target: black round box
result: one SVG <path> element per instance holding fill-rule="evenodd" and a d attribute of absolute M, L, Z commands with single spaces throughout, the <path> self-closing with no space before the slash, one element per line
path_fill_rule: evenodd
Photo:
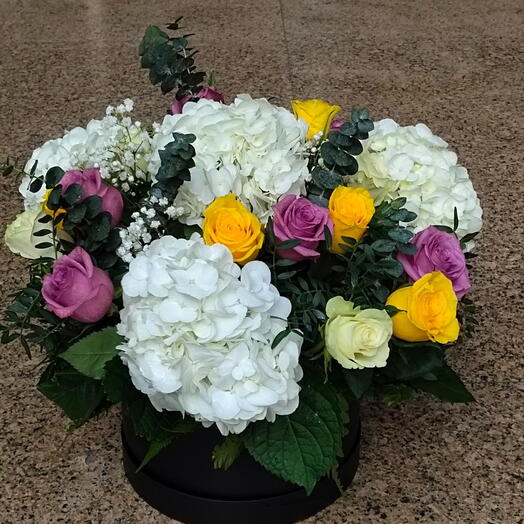
<path fill-rule="evenodd" d="M 265 470 L 245 450 L 227 471 L 214 469 L 211 457 L 214 446 L 224 440 L 216 428 L 201 429 L 177 439 L 150 462 L 140 472 L 136 471 L 147 449 L 146 442 L 135 435 L 131 421 L 124 413 L 122 428 L 123 457 L 126 476 L 137 493 L 151 506 L 168 516 L 188 524 L 270 524 L 282 524 L 295 522 L 317 513 L 342 495 L 334 481 L 326 477 L 320 480 L 311 495 L 307 496 L 304 489 L 280 479 Z M 350 408 L 350 430 L 344 441 L 344 457 L 340 460 L 339 476 L 342 486 L 347 488 L 356 473 L 359 457 L 360 433 L 359 405 L 354 403 Z"/>

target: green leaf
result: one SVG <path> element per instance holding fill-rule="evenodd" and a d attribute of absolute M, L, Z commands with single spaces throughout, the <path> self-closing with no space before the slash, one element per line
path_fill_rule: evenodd
<path fill-rule="evenodd" d="M 38 219 L 38 222 L 44 224 L 51 222 L 53 219 L 54 218 L 50 215 L 46 215 L 48 214 L 44 215 Z"/>
<path fill-rule="evenodd" d="M 77 203 L 80 199 L 82 195 L 83 191 L 82 187 L 78 184 L 71 184 L 62 195 L 63 200 L 66 202 L 69 207 Z"/>
<path fill-rule="evenodd" d="M 458 211 L 456 207 L 454 207 L 454 219 L 453 232 L 454 232 L 458 229 L 459 223 Z"/>
<path fill-rule="evenodd" d="M 372 268 L 374 272 L 379 274 L 384 273 L 394 278 L 398 278 L 404 273 L 404 269 L 401 263 L 396 260 L 389 258 L 384 259 L 380 260 L 373 265 Z"/>
<path fill-rule="evenodd" d="M 239 435 L 231 434 L 224 439 L 222 443 L 216 445 L 212 454 L 214 469 L 222 469 L 226 470 L 230 468 L 233 463 L 238 457 L 242 451 L 243 445 L 242 439 Z"/>
<path fill-rule="evenodd" d="M 344 370 L 344 378 L 354 397 L 358 400 L 369 390 L 373 381 L 374 369 L 370 368 L 363 368 L 365 369 Z"/>
<path fill-rule="evenodd" d="M 128 400 L 132 400 L 136 398 L 136 390 L 132 384 L 128 369 L 123 363 L 120 357 L 118 355 L 106 363 L 104 375 L 102 379 L 104 389 L 108 398 L 111 402 L 116 403 Z"/>
<path fill-rule="evenodd" d="M 90 226 L 87 239 L 88 241 L 87 246 L 91 248 L 96 246 L 96 244 L 103 241 L 108 237 L 111 227 L 111 215 L 106 212 L 102 212 L 95 217 L 92 222 Z"/>
<path fill-rule="evenodd" d="M 286 328 L 278 333 L 275 337 L 272 343 L 271 348 L 273 349 L 278 346 L 279 343 L 292 332 L 290 328 Z"/>
<path fill-rule="evenodd" d="M 36 178 L 30 183 L 29 187 L 29 191 L 33 193 L 38 193 L 42 187 L 43 183 L 43 179 L 41 178 Z"/>
<path fill-rule="evenodd" d="M 393 341 L 390 342 L 391 351 L 386 366 L 381 370 L 385 375 L 400 380 L 408 380 L 414 378 L 420 377 L 442 366 L 443 364 L 443 352 L 441 348 L 438 344 L 428 342 L 398 345 Z"/>
<path fill-rule="evenodd" d="M 301 240 L 297 239 L 289 239 L 287 240 L 277 244 L 276 247 L 279 250 L 284 250 L 291 249 L 297 246 L 301 243 Z"/>
<path fill-rule="evenodd" d="M 390 253 L 395 250 L 396 246 L 396 242 L 392 240 L 382 239 L 378 239 L 371 244 L 371 248 L 375 251 L 379 253 Z"/>
<path fill-rule="evenodd" d="M 416 246 L 417 245 L 415 245 L 411 243 L 398 243 L 397 246 L 398 251 L 407 255 L 412 255 L 416 254 L 418 250 Z"/>
<path fill-rule="evenodd" d="M 397 209 L 397 210 L 403 207 L 404 207 L 407 202 L 407 198 L 403 197 L 401 197 L 394 200 L 390 203 L 390 205 L 393 209 Z"/>
<path fill-rule="evenodd" d="M 101 383 L 86 376 L 80 373 L 68 365 L 57 366 L 53 362 L 44 373 L 36 388 L 44 395 L 59 406 L 73 422 L 75 426 L 79 426 L 91 417 L 104 398 L 104 392 Z"/>
<path fill-rule="evenodd" d="M 117 346 L 122 342 L 122 338 L 116 331 L 115 327 L 109 327 L 91 334 L 82 339 L 69 348 L 64 352 L 60 354 L 61 358 L 68 362 L 81 373 L 92 378 L 99 379 L 103 378 L 105 364 L 117 355 Z"/>
<path fill-rule="evenodd" d="M 464 244 L 465 244 L 469 242 L 475 238 L 479 233 L 479 231 L 471 233 L 470 233 L 461 238 L 461 243 Z"/>
<path fill-rule="evenodd" d="M 433 370 L 423 377 L 410 381 L 410 384 L 416 388 L 432 394 L 441 400 L 456 403 L 463 403 L 475 401 L 474 397 L 467 389 L 459 377 L 448 365 L 445 364 L 441 367 Z"/>
<path fill-rule="evenodd" d="M 341 175 L 331 171 L 324 170 L 318 167 L 315 167 L 312 172 L 312 179 L 315 184 L 321 188 L 326 189 L 334 189 L 343 183 L 343 179 Z M 327 142 L 323 143 L 327 145 Z M 330 144 L 331 147 L 335 147 L 333 146 Z"/>
<path fill-rule="evenodd" d="M 85 217 L 91 220 L 100 212 L 102 202 L 102 198 L 97 195 L 93 195 L 86 198 L 82 203 L 86 208 Z"/>
<path fill-rule="evenodd" d="M 124 408 L 131 418 L 136 434 L 150 442 L 163 439 L 169 436 L 177 436 L 189 433 L 200 427 L 200 424 L 190 417 L 183 417 L 179 412 L 160 412 L 155 409 L 147 396 L 134 389 L 134 398 L 125 400 Z"/>
<path fill-rule="evenodd" d="M 414 399 L 418 396 L 416 391 L 410 387 L 406 385 L 402 384 L 388 384 L 383 387 L 382 392 L 382 397 L 385 403 L 389 406 L 395 406 L 400 404 L 406 401 Z"/>
<path fill-rule="evenodd" d="M 136 471 L 137 473 L 162 451 L 164 449 L 173 441 L 174 437 L 167 435 L 162 438 L 156 439 L 150 442 L 147 450 L 140 465 L 139 466 Z"/>
<path fill-rule="evenodd" d="M 68 230 L 73 228 L 81 222 L 84 218 L 86 214 L 87 208 L 83 203 L 76 206 L 69 210 L 65 219 L 64 220 L 64 228 Z"/>
<path fill-rule="evenodd" d="M 261 465 L 274 474 L 286 480 L 304 487 L 307 493 L 311 493 L 319 479 L 329 472 L 342 452 L 342 438 L 344 430 L 343 416 L 337 394 L 330 385 L 317 382 L 313 384 L 302 384 L 299 406 L 295 412 L 287 416 L 278 416 L 274 423 L 258 422 L 250 425 L 242 435 L 244 443 L 250 453 Z"/>
<path fill-rule="evenodd" d="M 41 230 L 40 230 L 33 232 L 33 236 L 36 237 L 43 237 L 52 234 L 52 231 L 47 229 L 43 229 Z"/>
<path fill-rule="evenodd" d="M 52 167 L 46 172 L 45 179 L 46 188 L 49 189 L 54 188 L 60 181 L 64 175 L 64 171 L 59 167 Z"/>
<path fill-rule="evenodd" d="M 413 237 L 413 233 L 405 228 L 399 227 L 388 231 L 388 237 L 393 240 L 400 243 L 408 243 L 411 239 Z"/>
<path fill-rule="evenodd" d="M 453 234 L 454 231 L 453 230 L 451 227 L 443 225 L 436 225 L 433 227 L 435 227 L 440 230 L 448 233 Z"/>
<path fill-rule="evenodd" d="M 47 199 L 46 205 L 49 210 L 53 211 L 57 211 L 60 207 L 61 190 L 61 186 L 57 186 L 52 189 Z"/>
<path fill-rule="evenodd" d="M 37 249 L 46 249 L 54 246 L 53 245 L 51 242 L 42 242 L 35 245 L 36 250 Z"/>

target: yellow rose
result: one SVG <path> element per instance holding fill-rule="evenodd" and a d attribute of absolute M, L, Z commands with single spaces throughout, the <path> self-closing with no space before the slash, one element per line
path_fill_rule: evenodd
<path fill-rule="evenodd" d="M 362 310 L 349 301 L 345 301 L 341 296 L 330 298 L 326 305 L 326 312 L 328 319 L 325 328 L 325 346 L 328 353 L 339 362 L 341 366 L 347 369 L 358 369 L 385 366 L 389 355 L 389 341 L 392 335 L 392 322 L 386 310 L 368 309 Z"/>
<path fill-rule="evenodd" d="M 335 116 L 340 110 L 340 106 L 335 105 L 331 105 L 324 101 L 316 99 L 302 101 L 300 100 L 292 100 L 292 108 L 297 119 L 300 118 L 304 120 L 308 125 L 307 139 L 311 139 L 313 136 L 322 131 L 324 135 L 328 133 L 331 123 Z"/>
<path fill-rule="evenodd" d="M 395 307 L 401 311 L 392 317 L 394 335 L 401 339 L 412 342 L 429 340 L 445 344 L 454 341 L 458 338 L 460 327 L 456 317 L 457 307 L 457 298 L 453 290 L 452 283 L 447 277 L 440 272 L 434 272 L 424 275 L 410 286 L 398 289 L 389 296 L 387 304 Z"/>
<path fill-rule="evenodd" d="M 232 254 L 235 262 L 242 265 L 255 259 L 264 242 L 264 235 L 261 224 L 257 217 L 246 209 L 237 199 L 235 195 L 231 194 L 215 199 L 205 210 L 202 228 L 204 241 L 209 245 L 220 243 L 228 247 Z"/>
<path fill-rule="evenodd" d="M 367 189 L 359 187 L 355 188 L 342 186 L 338 186 L 333 192 L 329 200 L 328 208 L 330 217 L 333 223 L 334 227 L 331 251 L 340 253 L 344 252 L 340 246 L 343 242 L 342 237 L 349 237 L 359 241 L 365 232 L 370 221 L 374 214 L 375 210 L 374 203 Z"/>
<path fill-rule="evenodd" d="M 62 208 L 57 209 L 59 210 L 54 211 L 47 207 L 47 202 L 49 197 L 53 189 L 47 189 L 43 196 L 42 207 L 43 211 L 54 218 L 58 218 L 61 214 L 66 214 L 66 210 Z M 59 229 L 63 229 L 63 219 L 55 226 Z"/>
<path fill-rule="evenodd" d="M 43 236 L 33 236 L 37 232 L 50 229 L 49 224 L 38 223 L 38 219 L 44 216 L 40 210 L 35 211 L 27 211 L 20 213 L 12 223 L 7 226 L 4 238 L 6 244 L 13 253 L 18 254 L 25 258 L 32 259 L 36 259 L 42 257 L 55 257 L 55 252 L 53 247 L 41 249 L 35 247 L 37 244 L 47 242 L 52 243 L 52 238 L 51 234 Z"/>

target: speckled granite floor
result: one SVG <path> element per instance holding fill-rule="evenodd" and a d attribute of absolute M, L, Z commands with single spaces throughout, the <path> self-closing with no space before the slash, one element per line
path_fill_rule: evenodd
<path fill-rule="evenodd" d="M 476 338 L 454 348 L 451 358 L 479 401 L 475 405 L 449 406 L 424 398 L 397 410 L 370 403 L 363 408 L 364 431 L 361 466 L 354 484 L 338 502 L 309 522 L 432 522 L 517 523 L 524 514 L 522 491 L 523 467 L 522 375 L 524 196 L 522 113 L 523 109 L 523 11 L 519 0 L 351 0 L 217 0 L 209 2 L 154 0 L 1 0 L 0 7 L 0 153 L 25 156 L 41 142 L 102 113 L 106 105 L 132 95 L 141 118 L 161 117 L 167 105 L 137 66 L 136 47 L 145 26 L 185 15 L 187 26 L 196 33 L 202 66 L 218 70 L 222 89 L 231 94 L 243 91 L 275 98 L 286 105 L 290 98 L 322 97 L 348 108 L 353 104 L 368 104 L 376 118 L 388 115 L 403 123 L 424 122 L 451 143 L 470 172 L 485 208 L 485 227 L 473 276 L 482 325 Z M 3 347 L 0 362 L 0 512 L 1 523 L 144 523 L 169 521 L 140 501 L 122 475 L 117 412 L 74 432 L 65 433 L 67 423 L 54 407 L 35 393 L 35 362 L 27 362 L 21 347 Z M 2 299 L 23 280 L 22 262 L 0 247 L 0 260 L 3 271 Z M 1 179 L 1 227 L 14 217 L 20 205 L 13 184 Z"/>

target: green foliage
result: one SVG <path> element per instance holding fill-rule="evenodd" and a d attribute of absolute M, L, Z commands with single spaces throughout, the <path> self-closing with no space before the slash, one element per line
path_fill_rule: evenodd
<path fill-rule="evenodd" d="M 355 399 L 359 400 L 371 389 L 374 375 L 374 368 L 365 368 L 363 369 L 343 370 L 343 375 L 347 385 Z"/>
<path fill-rule="evenodd" d="M 404 343 L 393 338 L 390 342 L 391 351 L 386 366 L 381 371 L 384 375 L 399 380 L 408 380 L 426 375 L 428 373 L 443 365 L 443 351 L 439 344 L 430 342 L 414 343 Z"/>
<path fill-rule="evenodd" d="M 404 402 L 415 399 L 418 395 L 416 391 L 412 388 L 405 384 L 386 384 L 381 390 L 382 398 L 386 405 L 391 407 L 396 406 Z"/>
<path fill-rule="evenodd" d="M 122 338 L 116 331 L 116 327 L 109 327 L 100 331 L 92 333 L 68 348 L 60 357 L 70 363 L 79 372 L 89 377 L 96 379 L 101 379 L 105 372 L 105 365 L 117 355 L 117 346 L 122 342 Z"/>
<path fill-rule="evenodd" d="M 216 445 L 212 454 L 214 469 L 221 469 L 228 470 L 240 454 L 243 448 L 243 443 L 241 438 L 239 435 L 229 434 L 220 444 Z"/>
<path fill-rule="evenodd" d="M 328 138 L 321 145 L 319 151 L 320 163 L 316 157 L 311 168 L 312 180 L 308 187 L 308 198 L 318 205 L 326 207 L 331 193 L 337 186 L 343 185 L 345 176 L 354 175 L 358 170 L 358 163 L 355 157 L 363 151 L 361 140 L 367 139 L 373 127 L 373 123 L 369 116 L 369 110 L 365 109 L 353 109 L 351 122 L 344 123 L 338 130 L 330 132 Z"/>
<path fill-rule="evenodd" d="M 334 295 L 340 295 L 365 308 L 374 308 L 383 309 L 385 301 L 391 292 L 407 281 L 405 277 L 403 268 L 396 258 L 396 252 L 400 251 L 413 253 L 417 248 L 408 242 L 412 237 L 412 233 L 400 222 L 408 222 L 416 218 L 415 214 L 404 209 L 405 199 L 399 199 L 389 203 L 383 202 L 376 209 L 365 236 L 358 242 L 350 238 L 343 237 L 342 254 L 327 255 L 320 259 L 319 263 L 327 266 L 332 273 L 336 274 L 330 287 Z"/>
<path fill-rule="evenodd" d="M 191 144 L 196 140 L 195 135 L 189 134 L 174 133 L 172 142 L 168 143 L 164 149 L 159 152 L 161 163 L 159 170 L 156 176 L 157 181 L 152 188 L 152 194 L 159 198 L 166 197 L 171 200 L 175 197 L 179 188 L 184 181 L 190 180 L 190 168 L 194 167 L 194 161 L 195 149 Z"/>
<path fill-rule="evenodd" d="M 101 383 L 84 375 L 76 370 L 64 361 L 57 361 L 51 362 L 44 372 L 36 388 L 44 395 L 60 407 L 72 421 L 74 428 L 81 425 L 93 416 L 104 400 L 104 391 Z"/>
<path fill-rule="evenodd" d="M 440 368 L 435 369 L 421 377 L 410 381 L 410 384 L 417 389 L 427 392 L 444 401 L 456 403 L 464 403 L 471 402 L 475 400 L 473 396 L 467 389 L 456 373 L 447 365 L 443 364 Z"/>
<path fill-rule="evenodd" d="M 154 458 L 165 448 L 174 440 L 170 435 L 165 437 L 156 439 L 151 441 L 145 454 L 139 466 L 136 471 L 139 472 L 144 467 Z"/>
<path fill-rule="evenodd" d="M 51 167 L 46 173 L 44 180 L 45 180 L 46 189 L 50 189 L 54 188 L 58 185 L 64 174 L 64 171 L 59 167 Z M 34 192 L 38 191 L 39 189 L 35 191 L 32 189 L 30 190 Z"/>
<path fill-rule="evenodd" d="M 178 100 L 188 93 L 197 94 L 206 73 L 195 71 L 194 58 L 196 51 L 189 47 L 188 37 L 192 35 L 186 34 L 179 36 L 170 36 L 156 26 L 149 26 L 146 31 L 139 47 L 139 54 L 141 58 L 141 67 L 149 70 L 149 78 L 153 85 L 160 84 L 161 89 L 164 94 L 177 89 L 176 95 Z M 176 32 L 180 29 L 179 23 L 182 18 L 178 18 L 174 23 L 168 25 L 167 28 Z"/>
<path fill-rule="evenodd" d="M 476 307 L 472 300 L 468 298 L 464 297 L 458 302 L 458 316 L 461 327 L 461 337 L 466 338 L 471 337 L 479 324 L 478 320 L 476 318 Z"/>
<path fill-rule="evenodd" d="M 344 432 L 344 421 L 341 404 L 335 390 L 328 384 L 302 382 L 299 406 L 295 412 L 287 416 L 278 416 L 273 424 L 266 421 L 250 424 L 242 434 L 243 441 L 250 454 L 264 467 L 279 477 L 304 487 L 309 495 L 318 481 L 323 476 L 328 474 L 342 452 L 342 439 Z"/>

